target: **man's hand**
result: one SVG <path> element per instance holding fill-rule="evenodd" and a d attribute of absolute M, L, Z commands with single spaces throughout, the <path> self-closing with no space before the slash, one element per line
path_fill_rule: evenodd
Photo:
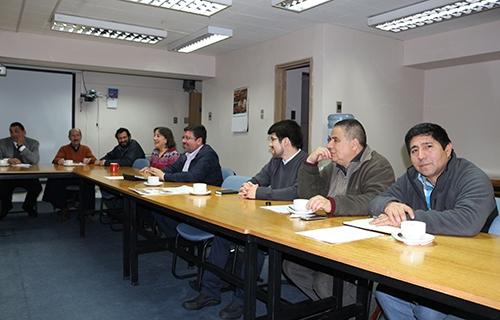
<path fill-rule="evenodd" d="M 239 194 L 242 197 L 248 199 L 255 199 L 257 189 L 259 186 L 258 184 L 254 184 L 251 182 L 246 182 L 240 187 Z"/>
<path fill-rule="evenodd" d="M 91 158 L 84 158 L 83 161 L 84 164 L 89 164 L 91 162 Z"/>
<path fill-rule="evenodd" d="M 98 158 L 95 162 L 95 165 L 102 166 L 106 165 L 105 164 L 105 160 L 98 160 Z"/>
<path fill-rule="evenodd" d="M 157 168 L 151 167 L 146 167 L 143 173 L 147 175 L 155 176 L 159 177 L 161 181 L 164 181 L 164 175 L 165 175 L 163 171 Z"/>
<path fill-rule="evenodd" d="M 306 205 L 306 207 L 310 210 L 315 212 L 319 210 L 323 210 L 328 213 L 330 213 L 331 209 L 331 204 L 330 200 L 322 196 L 318 195 L 311 198 Z"/>
<path fill-rule="evenodd" d="M 16 140 L 15 140 L 18 146 L 18 147 L 25 144 L 25 137 L 23 135 L 19 135 Z"/>
<path fill-rule="evenodd" d="M 325 147 L 319 147 L 311 153 L 308 157 L 306 161 L 309 163 L 314 164 L 318 163 L 319 161 L 327 159 L 331 159 L 331 154 L 329 150 Z"/>
<path fill-rule="evenodd" d="M 412 208 L 405 204 L 397 202 L 390 202 L 385 208 L 383 213 L 381 214 L 371 222 L 371 224 L 379 226 L 389 225 L 390 226 L 400 227 L 401 222 L 407 220 L 406 215 L 408 215 L 413 220 L 415 216 Z"/>
<path fill-rule="evenodd" d="M 59 165 L 63 165 L 64 163 L 64 159 L 62 158 L 58 160 L 57 163 Z"/>
<path fill-rule="evenodd" d="M 8 161 L 8 163 L 12 165 L 21 164 L 21 161 L 19 159 L 15 158 L 9 158 Z"/>

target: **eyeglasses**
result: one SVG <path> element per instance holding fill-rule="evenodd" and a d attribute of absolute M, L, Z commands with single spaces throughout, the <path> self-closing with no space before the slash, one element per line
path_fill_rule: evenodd
<path fill-rule="evenodd" d="M 328 136 L 327 139 L 327 143 L 330 143 L 332 140 L 336 143 L 340 142 L 339 141 L 336 137 Z"/>
<path fill-rule="evenodd" d="M 187 136 L 183 136 L 182 139 L 183 140 L 196 140 L 196 137 Z"/>

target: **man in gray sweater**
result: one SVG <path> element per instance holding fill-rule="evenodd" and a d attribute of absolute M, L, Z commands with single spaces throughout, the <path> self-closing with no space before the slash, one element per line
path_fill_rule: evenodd
<path fill-rule="evenodd" d="M 310 198 L 307 204 L 308 209 L 315 211 L 322 210 L 329 216 L 362 215 L 368 215 L 368 204 L 374 197 L 387 189 L 394 181 L 394 172 L 389 162 L 381 155 L 370 148 L 366 142 L 366 133 L 361 123 L 354 119 L 346 119 L 336 123 L 333 128 L 326 147 L 320 147 L 311 153 L 299 171 L 299 187 L 298 191 L 301 198 Z M 315 301 L 330 297 L 333 293 L 333 277 L 328 274 L 306 267 L 301 264 L 285 260 L 283 264 L 283 270 L 287 277 L 307 295 L 310 299 Z M 346 282 L 346 292 L 353 301 L 354 286 Z M 326 161 L 327 165 L 321 170 L 318 165 L 319 161 Z"/>
<path fill-rule="evenodd" d="M 24 126 L 19 122 L 14 122 L 9 126 L 10 136 L 0 140 L 0 159 L 8 158 L 8 165 L 26 164 L 35 165 L 39 163 L 39 142 L 26 136 L 26 132 Z M 12 207 L 12 197 L 13 191 L 16 187 L 20 187 L 26 189 L 27 193 L 23 206 L 23 210 L 27 212 L 30 217 L 36 217 L 37 213 L 35 206 L 38 196 L 43 189 L 38 179 L 22 179 L 20 180 L 6 180 L 0 182 L 0 219 L 6 216 Z"/>
<path fill-rule="evenodd" d="M 411 219 L 425 222 L 427 233 L 460 236 L 473 236 L 480 232 L 487 232 L 490 224 L 498 214 L 495 202 L 493 187 L 487 175 L 472 163 L 455 155 L 451 142 L 445 130 L 437 124 L 421 123 L 410 129 L 405 136 L 405 143 L 412 165 L 389 189 L 371 201 L 369 208 L 371 213 L 376 217 L 372 224 L 383 226 L 387 225 L 399 227 L 402 221 Z M 375 294 L 387 319 L 457 319 L 449 314 L 449 310 L 435 310 L 435 302 L 432 309 L 426 306 L 430 302 L 387 288 L 381 287 Z"/>
<path fill-rule="evenodd" d="M 283 120 L 272 125 L 268 130 L 269 148 L 273 158 L 250 180 L 241 186 L 239 193 L 242 198 L 249 199 L 291 200 L 297 197 L 297 171 L 308 155 L 301 150 L 303 142 L 301 127 L 293 120 Z M 211 272 L 206 272 L 203 277 L 201 290 L 199 295 L 183 303 L 184 308 L 190 310 L 198 310 L 205 307 L 219 304 L 221 299 L 221 292 L 224 282 Z M 222 237 L 214 237 L 208 261 L 222 268 L 227 264 L 232 243 Z M 218 315 L 223 319 L 237 319 L 241 317 L 243 309 L 243 291 L 239 288 L 235 291 L 231 303 L 222 309 Z M 264 261 L 263 253 L 259 251 L 257 269 L 259 274 Z M 242 276 L 245 271 L 240 270 Z"/>

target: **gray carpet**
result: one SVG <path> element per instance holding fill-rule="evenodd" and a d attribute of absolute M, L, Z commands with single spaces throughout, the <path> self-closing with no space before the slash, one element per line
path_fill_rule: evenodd
<path fill-rule="evenodd" d="M 26 214 L 10 214 L 0 222 L 0 320 L 85 319 L 218 319 L 218 311 L 230 301 L 231 292 L 224 293 L 222 305 L 206 308 L 200 311 L 186 311 L 181 306 L 181 302 L 197 294 L 188 285 L 186 280 L 176 280 L 170 273 L 171 254 L 167 252 L 146 254 L 141 256 L 139 262 L 139 286 L 132 287 L 128 280 L 123 280 L 122 275 L 121 233 L 109 231 L 109 227 L 102 225 L 97 221 L 90 221 L 87 225 L 87 236 L 83 239 L 79 237 L 79 224 L 75 217 L 65 222 L 60 222 L 58 216 L 51 212 L 51 207 L 42 203 L 38 205 L 40 213 L 38 218 L 28 218 Z M 284 289 L 300 300 L 300 294 L 292 288 Z M 264 304 L 258 303 L 258 314 L 263 314 L 265 310 Z"/>

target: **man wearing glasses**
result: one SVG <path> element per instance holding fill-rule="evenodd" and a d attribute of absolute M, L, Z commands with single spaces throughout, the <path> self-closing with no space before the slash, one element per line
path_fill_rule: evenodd
<path fill-rule="evenodd" d="M 368 146 L 366 140 L 366 133 L 360 122 L 354 119 L 346 119 L 336 123 L 329 137 L 327 146 L 318 148 L 310 154 L 300 169 L 298 175 L 298 193 L 301 198 L 308 198 L 307 208 L 313 211 L 323 210 L 329 216 L 343 216 L 368 215 L 368 205 L 373 198 L 387 189 L 395 180 L 393 170 L 388 160 Z M 284 273 L 311 299 L 315 301 L 330 297 L 333 293 L 333 276 L 304 266 L 297 263 L 285 260 L 283 264 Z M 326 162 L 326 166 L 320 170 L 319 162 Z M 347 292 L 351 296 L 352 289 Z"/>
<path fill-rule="evenodd" d="M 158 176 L 163 181 L 186 182 L 205 183 L 211 185 L 220 186 L 222 183 L 222 174 L 218 156 L 212 147 L 206 143 L 207 133 L 206 128 L 202 125 L 184 127 L 184 134 L 182 138 L 182 142 L 185 153 L 181 155 L 173 165 L 162 170 L 152 167 L 145 170 L 147 174 Z"/>

